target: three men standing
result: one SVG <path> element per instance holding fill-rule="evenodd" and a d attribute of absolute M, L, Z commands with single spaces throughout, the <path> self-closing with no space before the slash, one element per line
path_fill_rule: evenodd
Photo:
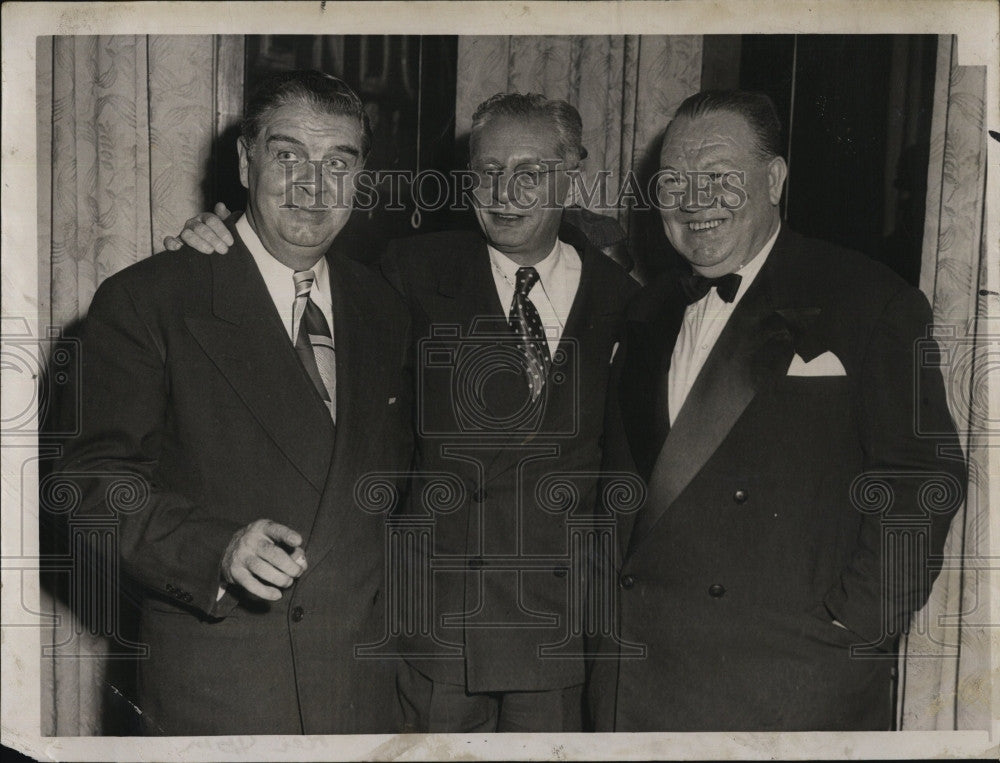
<path fill-rule="evenodd" d="M 471 136 L 471 168 L 486 180 L 477 213 L 481 233 L 437 233 L 393 244 L 383 270 L 409 305 L 416 365 L 416 467 L 403 516 L 434 519 L 423 561 L 431 582 L 414 601 L 416 626 L 403 633 L 399 689 L 409 731 L 570 731 L 582 728 L 580 701 L 584 676 L 575 596 L 589 585 L 570 564 L 568 516 L 591 505 L 602 449 L 604 473 L 636 473 L 648 488 L 644 505 L 618 522 L 619 548 L 603 569 L 618 588 L 614 636 L 598 642 L 586 693 L 597 730 L 854 730 L 891 728 L 894 642 L 929 592 L 950 520 L 963 499 L 964 469 L 938 370 L 915 366 L 916 343 L 925 338 L 932 318 L 924 296 L 882 267 L 855 253 L 797 236 L 782 224 L 778 210 L 787 168 L 781 154 L 779 122 L 766 96 L 732 92 L 697 94 L 683 103 L 665 135 L 660 172 L 663 229 L 691 270 L 662 276 L 625 307 L 635 287 L 624 273 L 560 223 L 568 178 L 582 156 L 579 117 L 569 105 L 535 96 L 497 95 L 479 107 Z M 551 500 L 553 477 L 573 483 L 567 501 Z M 621 659 L 622 643 L 645 647 L 645 659 Z M 429 500 L 443 476 L 452 489 L 447 500 Z M 614 362 L 605 421 L 592 414 L 604 408 L 608 366 Z M 692 177 L 711 179 L 707 202 Z M 945 436 L 921 437 L 916 421 Z"/>

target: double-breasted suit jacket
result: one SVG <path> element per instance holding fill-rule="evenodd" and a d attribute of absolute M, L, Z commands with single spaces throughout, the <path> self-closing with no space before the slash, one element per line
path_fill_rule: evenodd
<path fill-rule="evenodd" d="M 190 249 L 156 255 L 106 279 L 94 297 L 84 329 L 82 432 L 65 455 L 64 473 L 80 482 L 86 512 L 117 515 L 117 546 L 125 570 L 144 584 L 140 634 L 150 653 L 141 663 L 139 706 L 150 732 L 171 734 L 391 732 L 398 727 L 392 660 L 357 660 L 354 648 L 383 638 L 384 515 L 359 504 L 355 489 L 366 473 L 406 471 L 412 455 L 407 312 L 396 294 L 378 275 L 341 253 L 328 253 L 336 350 L 337 426 L 301 364 L 251 255 L 230 225 L 236 243 L 226 255 L 205 255 Z M 276 603 L 261 601 L 232 586 L 217 602 L 222 555 L 235 531 L 262 517 L 278 521 L 303 535 L 308 569 Z M 147 493 L 126 510 L 108 503 L 102 488 L 108 473 L 132 474 Z"/>
<path fill-rule="evenodd" d="M 891 647 L 913 611 L 923 605 L 937 571 L 950 519 L 963 500 L 964 464 L 947 407 L 941 374 L 934 362 L 920 362 L 932 316 L 924 296 L 883 267 L 863 256 L 783 230 L 757 277 L 738 304 L 671 427 L 666 402 L 666 378 L 685 307 L 676 275 L 668 274 L 646 288 L 631 305 L 609 397 L 605 469 L 639 474 L 649 491 L 639 511 L 620 514 L 618 555 L 607 571 L 617 581 L 617 635 L 602 642 L 605 659 L 594 660 L 589 699 L 599 730 L 751 730 L 888 729 L 893 721 Z M 644 657 L 616 660 L 623 644 Z"/>
<path fill-rule="evenodd" d="M 434 528 L 425 559 L 430 571 L 430 586 L 402 641 L 408 662 L 433 680 L 463 685 L 472 692 L 549 690 L 580 684 L 585 680 L 579 619 L 583 564 L 571 551 L 571 533 L 580 532 L 579 518 L 592 507 L 601 454 L 604 401 L 612 354 L 620 338 L 624 307 L 637 287 L 622 268 L 596 250 L 574 228 L 564 225 L 559 238 L 577 248 L 582 264 L 580 283 L 541 397 L 532 405 L 507 317 L 510 306 L 500 304 L 485 240 L 477 231 L 433 234 L 395 242 L 388 250 L 383 269 L 411 306 L 417 376 L 417 474 L 407 509 L 411 515 L 428 517 Z M 451 484 L 446 499 L 433 487 Z"/>

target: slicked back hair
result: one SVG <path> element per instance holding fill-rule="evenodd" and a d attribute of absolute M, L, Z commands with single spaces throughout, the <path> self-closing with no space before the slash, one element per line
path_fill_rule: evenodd
<path fill-rule="evenodd" d="M 586 158 L 587 152 L 582 143 L 582 120 L 577 109 L 564 100 L 549 99 L 540 94 L 532 93 L 498 93 L 481 103 L 474 112 L 470 138 L 470 154 L 474 148 L 478 132 L 495 117 L 508 117 L 526 119 L 538 119 L 546 121 L 553 126 L 557 135 L 557 150 L 561 158 L 569 164 L 575 165 L 579 161 Z"/>
<path fill-rule="evenodd" d="M 737 90 L 710 90 L 697 93 L 684 100 L 675 113 L 674 120 L 684 117 L 692 119 L 713 113 L 726 112 L 741 116 L 749 125 L 756 138 L 756 152 L 761 159 L 766 161 L 784 154 L 784 148 L 781 137 L 782 126 L 774 104 L 770 97 L 760 92 Z"/>
<path fill-rule="evenodd" d="M 368 117 L 361 99 L 345 82 L 333 76 L 314 70 L 294 70 L 270 75 L 262 81 L 247 101 L 241 126 L 242 135 L 248 146 L 252 145 L 258 136 L 265 118 L 272 111 L 285 105 L 295 103 L 308 106 L 320 113 L 357 118 L 362 134 L 362 156 L 368 156 L 372 142 L 372 132 Z"/>

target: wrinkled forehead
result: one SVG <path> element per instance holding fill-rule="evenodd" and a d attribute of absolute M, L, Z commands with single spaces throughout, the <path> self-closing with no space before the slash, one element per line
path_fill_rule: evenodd
<path fill-rule="evenodd" d="M 693 118 L 683 116 L 675 120 L 669 125 L 665 134 L 660 156 L 661 165 L 695 161 L 711 161 L 715 159 L 739 159 L 748 158 L 753 154 L 756 144 L 756 137 L 745 120 L 741 116 L 727 112 L 717 112 Z"/>
<path fill-rule="evenodd" d="M 501 115 L 489 118 L 470 133 L 470 156 L 474 158 L 493 159 L 547 159 L 558 158 L 559 134 L 557 127 L 548 119 L 538 115 L 522 116 Z"/>
<path fill-rule="evenodd" d="M 316 140 L 335 137 L 339 140 L 349 139 L 360 147 L 362 136 L 362 126 L 359 118 L 353 115 L 338 113 L 332 113 L 318 106 L 301 102 L 291 102 L 273 108 L 263 113 L 260 120 L 260 136 L 266 138 L 271 135 L 278 134 L 293 135 L 302 139 L 309 138 Z"/>

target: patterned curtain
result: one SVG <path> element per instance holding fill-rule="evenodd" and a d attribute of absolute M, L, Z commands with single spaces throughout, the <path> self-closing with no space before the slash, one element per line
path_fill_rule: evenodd
<path fill-rule="evenodd" d="M 583 142 L 589 153 L 583 171 L 586 187 L 591 188 L 598 172 L 607 171 L 607 206 L 602 206 L 598 198 L 588 201 L 579 197 L 575 200 L 594 212 L 614 217 L 630 236 L 633 253 L 646 250 L 639 244 L 652 216 L 654 228 L 659 228 L 659 217 L 616 204 L 627 171 L 635 172 L 643 188 L 657 166 L 659 145 L 664 128 L 682 100 L 700 89 L 702 62 L 702 36 L 629 36 L 464 36 L 459 38 L 456 107 L 456 131 L 459 136 L 467 135 L 476 105 L 499 91 L 535 92 L 568 101 L 580 111 L 583 123 Z M 643 276 L 646 263 L 639 261 L 636 275 Z"/>
<path fill-rule="evenodd" d="M 242 107 L 243 37 L 164 36 L 83 36 L 39 38 L 37 78 L 39 98 L 39 215 L 40 301 L 52 326 L 71 338 L 102 279 L 159 249 L 164 235 L 177 231 L 184 220 L 208 206 L 215 189 L 204 184 L 218 158 L 218 138 Z M 97 594 L 121 595 L 116 578 L 73 580 L 78 571 L 59 567 L 58 561 L 44 578 L 43 604 L 55 624 L 43 631 L 43 734 L 74 735 L 126 733 L 129 729 L 110 722 L 126 702 L 128 677 L 138 650 L 123 631 L 127 624 L 116 601 L 96 601 Z M 56 560 L 69 549 L 53 548 Z"/>
<path fill-rule="evenodd" d="M 965 436 L 964 449 L 969 461 L 970 478 L 967 502 L 955 519 L 945 549 L 944 568 L 924 609 L 915 615 L 906 641 L 900 679 L 901 728 L 905 730 L 968 730 L 990 728 L 989 571 L 989 453 L 988 444 L 990 420 L 988 405 L 988 342 L 997 340 L 985 324 L 988 295 L 979 293 L 986 283 L 984 207 L 986 170 L 985 116 L 986 68 L 957 65 L 957 39 L 942 35 L 938 47 L 920 287 L 933 305 L 936 338 L 948 359 L 944 369 L 952 416 Z"/>

